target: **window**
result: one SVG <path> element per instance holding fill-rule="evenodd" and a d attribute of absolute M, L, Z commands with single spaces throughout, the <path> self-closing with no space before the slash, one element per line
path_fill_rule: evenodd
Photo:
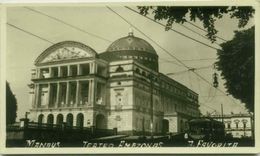
<path fill-rule="evenodd" d="M 140 73 L 140 69 L 138 68 L 137 67 L 135 71 L 137 72 L 135 73 Z"/>
<path fill-rule="evenodd" d="M 228 123 L 227 126 L 228 129 L 232 128 L 231 127 L 230 123 Z"/>
<path fill-rule="evenodd" d="M 236 128 L 238 129 L 238 121 L 236 124 Z"/>
<path fill-rule="evenodd" d="M 244 121 L 243 126 L 244 130 L 246 127 L 246 123 Z"/>
<path fill-rule="evenodd" d="M 143 70 L 142 75 L 145 76 L 146 76 L 146 74 Z"/>
<path fill-rule="evenodd" d="M 90 65 L 88 64 L 81 64 L 80 67 L 80 71 L 79 75 L 88 75 L 90 72 Z"/>
<path fill-rule="evenodd" d="M 125 70 L 119 65 L 117 69 L 116 68 L 116 72 L 123 72 Z"/>
<path fill-rule="evenodd" d="M 70 76 L 76 76 L 77 74 L 77 65 L 71 65 L 70 68 Z"/>
<path fill-rule="evenodd" d="M 58 67 L 55 67 L 51 68 L 51 74 L 52 72 L 51 77 L 58 77 Z"/>
<path fill-rule="evenodd" d="M 65 77 L 68 76 L 68 67 L 66 66 L 62 66 L 60 70 L 61 70 L 61 77 Z"/>

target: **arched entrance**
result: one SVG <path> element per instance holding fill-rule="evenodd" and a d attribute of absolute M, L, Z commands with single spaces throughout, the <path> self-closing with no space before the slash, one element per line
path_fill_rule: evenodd
<path fill-rule="evenodd" d="M 67 116 L 66 121 L 66 125 L 69 127 L 73 127 L 73 116 L 70 112 Z"/>
<path fill-rule="evenodd" d="M 81 113 L 80 112 L 77 116 L 77 125 L 76 123 L 77 127 L 83 128 L 84 118 L 83 114 Z"/>
<path fill-rule="evenodd" d="M 162 128 L 162 132 L 165 134 L 169 132 L 169 121 L 167 119 L 163 119 Z"/>
<path fill-rule="evenodd" d="M 63 122 L 63 115 L 62 114 L 58 114 L 57 116 L 56 123 L 57 125 L 61 125 Z"/>
<path fill-rule="evenodd" d="M 99 129 L 106 129 L 106 123 L 105 116 L 101 114 L 98 114 L 96 117 L 96 128 Z"/>
<path fill-rule="evenodd" d="M 53 125 L 54 118 L 53 114 L 49 114 L 47 117 L 47 121 L 48 127 L 52 127 Z"/>
<path fill-rule="evenodd" d="M 45 115 L 41 114 L 38 116 L 38 125 L 41 126 L 43 122 L 44 116 Z"/>
<path fill-rule="evenodd" d="M 184 128 L 183 120 L 180 120 L 180 132 L 183 132 Z"/>

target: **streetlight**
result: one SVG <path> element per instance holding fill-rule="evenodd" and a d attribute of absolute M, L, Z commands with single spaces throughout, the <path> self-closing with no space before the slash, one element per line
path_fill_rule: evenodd
<path fill-rule="evenodd" d="M 151 139 L 153 139 L 153 75 L 152 74 L 148 74 L 150 75 L 148 76 L 150 81 L 150 95 L 151 93 L 150 98 L 151 98 L 150 101 L 151 115 L 151 121 L 150 125 L 151 133 Z"/>

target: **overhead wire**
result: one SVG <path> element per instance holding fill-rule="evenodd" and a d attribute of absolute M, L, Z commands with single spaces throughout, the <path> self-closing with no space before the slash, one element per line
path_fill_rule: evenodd
<path fill-rule="evenodd" d="M 179 25 L 184 28 L 194 33 L 207 40 L 210 40 L 205 36 L 203 35 L 188 27 L 183 24 L 178 23 L 178 25 Z M 214 43 L 220 46 L 220 44 L 219 43 L 215 41 Z"/>
<path fill-rule="evenodd" d="M 179 59 L 184 62 L 195 61 L 206 61 L 215 60 L 218 58 L 199 58 L 195 59 Z M 176 63 L 174 60 L 170 60 L 163 58 L 159 58 L 165 62 Z"/>
<path fill-rule="evenodd" d="M 178 34 L 183 36 L 194 41 L 210 48 L 216 50 L 222 51 L 221 49 L 214 47 L 203 42 L 189 36 L 183 33 L 172 28 L 169 29 L 177 33 Z M 140 15 L 160 25 L 164 27 L 167 26 L 163 24 L 147 16 L 146 16 L 139 14 L 140 13 L 135 10 L 129 7 L 125 6 L 127 9 L 131 10 L 139 15 Z"/>
<path fill-rule="evenodd" d="M 194 68 L 189 67 L 189 69 L 187 70 L 185 70 L 173 73 L 168 73 L 165 75 L 174 75 L 183 73 L 191 71 L 199 70 L 206 69 L 212 67 L 212 65 L 208 66 L 206 66 Z"/>
<path fill-rule="evenodd" d="M 150 40 L 151 41 L 156 45 L 161 48 L 161 49 L 172 57 L 178 62 L 184 66 L 189 69 L 190 68 L 179 59 L 170 52 L 164 48 L 155 41 L 150 37 L 144 33 L 138 28 L 129 21 L 122 16 L 118 13 L 108 6 L 106 7 L 112 12 L 118 16 L 127 23 L 134 28 L 140 33 Z M 201 78 L 201 79 L 207 83 L 212 87 L 214 86 L 206 79 L 202 76 L 196 72 L 191 70 L 194 74 Z M 225 95 L 227 94 L 222 90 L 218 88 L 213 87 L 216 89 L 220 92 L 224 94 Z M 164 26 L 164 25 L 146 16 L 142 16 L 148 18 L 153 21 L 163 26 Z M 239 105 L 233 100 L 228 97 L 228 99 L 230 99 L 232 103 L 233 103 L 241 107 L 241 108 L 243 107 Z M 210 47 L 216 50 L 221 50 L 210 46 L 209 46 Z M 178 32 L 178 33 L 183 34 L 183 33 Z M 138 14 L 140 15 L 139 12 Z M 175 31 L 174 29 L 173 31 Z M 208 46 L 207 44 L 206 46 Z"/>
<path fill-rule="evenodd" d="M 201 27 L 189 21 L 185 20 L 185 22 L 201 30 L 205 32 L 209 32 L 208 31 Z M 224 38 L 217 36 L 219 35 L 214 35 L 217 37 L 215 38 L 221 39 L 221 40 L 226 42 L 228 40 L 222 39 Z M 157 10 L 153 9 L 151 10 L 155 11 Z M 133 9 L 132 11 L 137 11 Z M 140 13 L 139 12 L 139 14 L 140 14 Z M 197 32 L 196 33 L 197 35 Z M 204 37 L 205 37 L 205 36 L 204 35 Z M 207 37 L 207 39 L 208 39 L 208 38 Z"/>
<path fill-rule="evenodd" d="M 14 25 L 10 23 L 7 23 L 8 26 L 12 27 L 21 31 L 28 34 L 33 36 L 44 41 L 49 43 L 53 44 L 55 43 L 42 37 L 38 35 L 32 33 L 24 29 Z"/>
<path fill-rule="evenodd" d="M 214 108 L 210 106 L 209 106 L 206 104 L 199 102 L 200 106 L 203 106 L 213 110 L 217 112 L 220 112 L 218 111 Z"/>
<path fill-rule="evenodd" d="M 29 7 L 23 7 L 25 8 L 36 13 L 40 14 L 44 16 L 52 19 L 59 22 L 72 28 L 84 33 L 89 35 L 100 39 L 107 42 L 112 43 L 112 41 L 101 36 L 97 35 L 93 33 L 91 33 L 83 29 L 71 24 L 56 17 L 49 15 L 38 10 L 33 9 Z"/>
<path fill-rule="evenodd" d="M 51 41 L 40 36 L 30 32 L 24 29 L 10 23 L 6 23 L 7 25 L 21 31 L 25 33 L 35 37 L 49 43 L 53 45 L 54 43 L 55 45 L 55 43 Z M 72 52 L 74 52 L 69 49 L 65 47 L 62 48 L 68 51 Z"/>
<path fill-rule="evenodd" d="M 205 32 L 206 32 L 208 31 L 204 29 L 191 22 L 187 21 L 186 22 L 195 27 Z M 216 35 L 216 37 L 220 39 L 225 42 L 227 42 L 227 40 L 223 38 Z"/>
<path fill-rule="evenodd" d="M 38 38 L 44 41 L 49 43 L 53 44 L 55 43 L 51 41 L 39 36 L 39 35 L 34 34 L 26 30 L 14 25 L 10 23 L 8 23 L 6 24 L 21 31 L 28 34 Z M 136 27 L 130 23 L 126 20 L 126 22 L 132 26 L 141 33 L 156 44 L 158 46 L 166 52 L 180 63 L 187 68 L 190 68 L 187 66 L 183 63 L 176 57 L 169 52 L 154 41 L 148 36 L 143 33 Z M 191 71 L 199 77 L 206 82 L 211 85 L 212 84 L 203 77 L 197 73 L 193 71 Z M 218 90 L 224 94 L 225 94 L 225 92 L 219 89 Z M 119 17 L 123 18 L 122 16 Z M 233 100 L 232 101 L 235 103 Z"/>

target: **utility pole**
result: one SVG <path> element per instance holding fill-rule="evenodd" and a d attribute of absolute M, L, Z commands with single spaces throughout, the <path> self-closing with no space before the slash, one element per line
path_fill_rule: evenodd
<path fill-rule="evenodd" d="M 224 123 L 223 114 L 223 104 L 221 104 L 221 117 L 222 123 Z"/>
<path fill-rule="evenodd" d="M 151 95 L 150 97 L 151 97 L 150 101 L 151 115 L 151 121 L 150 125 L 151 131 L 151 139 L 153 139 L 153 77 L 151 73 L 149 77 L 150 79 L 151 94 L 150 92 Z"/>

